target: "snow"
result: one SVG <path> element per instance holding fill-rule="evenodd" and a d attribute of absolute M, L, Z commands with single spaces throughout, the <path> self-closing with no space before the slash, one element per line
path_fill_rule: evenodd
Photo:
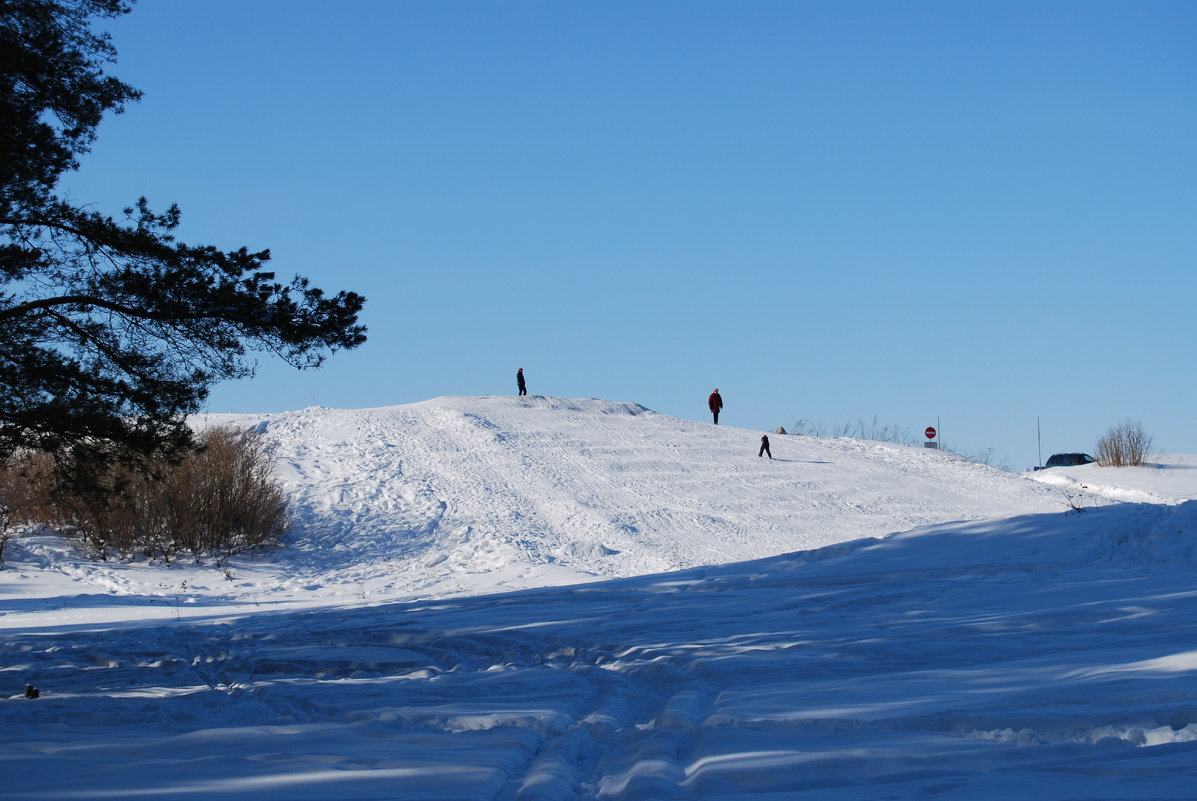
<path fill-rule="evenodd" d="M 1173 454 L 1154 455 L 1144 466 L 1113 469 L 1103 468 L 1095 464 L 1060 469 L 1056 468 L 1036 472 L 1034 478 L 1057 487 L 1075 489 L 1079 488 L 1113 500 L 1137 503 L 1175 503 L 1197 499 L 1197 456 Z"/>
<path fill-rule="evenodd" d="M 288 547 L 226 566 L 88 562 L 45 532 L 9 542 L 0 588 L 0 756 L 4 799 L 618 799 L 1090 799 L 1192 799 L 1197 782 L 1197 539 L 1197 457 L 1161 454 L 1146 468 L 1065 467 L 1015 476 L 926 449 L 844 439 L 771 435 L 774 461 L 756 456 L 761 432 L 670 418 L 632 403 L 535 397 L 442 398 L 407 406 L 352 411 L 317 408 L 272 415 L 206 417 L 196 423 L 254 426 L 274 445 L 280 477 L 294 500 L 295 523 Z M 40 687 L 39 699 L 23 698 L 26 682 Z"/>

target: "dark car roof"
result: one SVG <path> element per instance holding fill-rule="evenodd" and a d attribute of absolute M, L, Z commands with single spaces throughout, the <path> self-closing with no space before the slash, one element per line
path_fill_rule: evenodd
<path fill-rule="evenodd" d="M 1053 455 L 1048 459 L 1048 463 L 1057 462 L 1080 463 L 1088 463 L 1096 460 L 1088 454 L 1082 453 L 1059 453 Z"/>

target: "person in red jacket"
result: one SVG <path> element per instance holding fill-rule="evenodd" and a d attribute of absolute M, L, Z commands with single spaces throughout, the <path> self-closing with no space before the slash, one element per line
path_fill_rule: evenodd
<path fill-rule="evenodd" d="M 713 414 L 714 424 L 718 426 L 718 420 L 720 411 L 723 407 L 723 401 L 718 389 L 719 388 L 715 388 L 709 397 L 708 402 L 709 409 Z"/>

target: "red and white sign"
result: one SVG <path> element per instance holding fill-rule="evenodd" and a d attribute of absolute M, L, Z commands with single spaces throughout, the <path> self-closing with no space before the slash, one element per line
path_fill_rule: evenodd
<path fill-rule="evenodd" d="M 933 439 L 936 437 L 937 433 L 936 429 L 933 427 L 928 427 L 925 431 L 925 436 L 929 439 Z"/>

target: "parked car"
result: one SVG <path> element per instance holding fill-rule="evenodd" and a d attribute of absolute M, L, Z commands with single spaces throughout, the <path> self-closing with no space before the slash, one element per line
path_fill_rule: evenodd
<path fill-rule="evenodd" d="M 1049 457 L 1043 469 L 1055 467 L 1072 466 L 1076 466 L 1094 463 L 1096 460 L 1088 454 L 1082 453 L 1059 453 Z"/>

